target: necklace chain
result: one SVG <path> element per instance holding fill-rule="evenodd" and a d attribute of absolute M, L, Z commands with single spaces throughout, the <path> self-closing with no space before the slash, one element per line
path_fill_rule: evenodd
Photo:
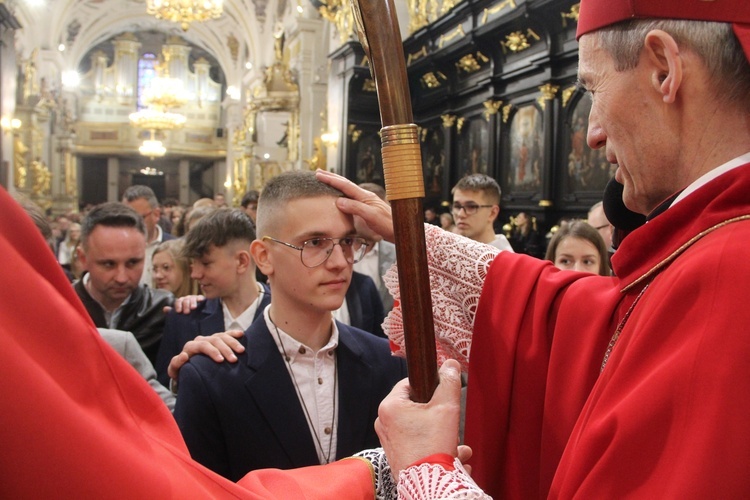
<path fill-rule="evenodd" d="M 331 436 L 329 440 L 327 454 L 324 455 L 324 451 L 321 440 L 319 436 L 317 428 L 312 419 L 300 389 L 296 380 L 295 374 L 290 362 L 290 358 L 280 336 L 279 329 L 269 314 L 269 319 L 273 325 L 275 330 L 276 336 L 284 354 L 283 356 L 286 363 L 299 399 L 301 401 L 305 416 L 311 429 L 316 445 L 324 459 L 324 465 L 331 462 L 333 435 L 335 431 L 336 409 L 336 401 L 337 381 L 338 377 L 337 370 L 337 359 L 334 353 L 334 375 L 333 398 L 333 409 L 331 423 Z"/>

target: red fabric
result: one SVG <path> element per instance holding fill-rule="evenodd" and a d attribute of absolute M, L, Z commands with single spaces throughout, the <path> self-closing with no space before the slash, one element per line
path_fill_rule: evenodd
<path fill-rule="evenodd" d="M 0 398 L 4 403 L 0 418 L 0 498 L 53 498 L 63 496 L 90 498 L 246 498 L 284 497 L 290 491 L 295 498 L 373 498 L 373 485 L 370 468 L 359 460 L 348 460 L 329 466 L 293 471 L 259 471 L 246 476 L 239 487 L 192 461 L 173 419 L 165 405 L 138 373 L 102 340 L 36 227 L 4 190 L 0 189 L 0 253 L 2 261 L 0 312 Z"/>
<path fill-rule="evenodd" d="M 407 468 L 424 464 L 428 464 L 442 466 L 445 470 L 450 471 L 455 470 L 454 461 L 454 457 L 448 454 L 442 453 L 438 453 L 425 457 L 410 464 Z"/>
<path fill-rule="evenodd" d="M 746 306 L 747 284 L 750 280 L 750 220 L 729 223 L 714 232 L 708 229 L 731 218 L 750 215 L 750 164 L 717 178 L 627 237 L 612 260 L 619 279 L 559 272 L 549 264 L 502 252 L 493 262 L 478 309 L 470 361 L 466 441 L 473 449 L 473 478 L 495 498 L 624 498 L 742 498 L 750 496 L 750 428 L 746 423 L 750 410 L 750 307 Z M 600 377 L 600 365 L 612 334 L 640 291 L 653 279 L 633 311 Z"/>
<path fill-rule="evenodd" d="M 686 20 L 696 20 L 735 23 L 735 32 L 742 31 L 738 35 L 749 60 L 750 58 L 750 36 L 747 32 L 750 28 L 750 2 L 746 0 L 722 0 L 718 1 L 708 0 L 582 0 L 580 4 L 580 13 L 577 28 L 577 39 L 585 34 L 616 23 L 622 21 L 634 18 L 666 18 Z"/>

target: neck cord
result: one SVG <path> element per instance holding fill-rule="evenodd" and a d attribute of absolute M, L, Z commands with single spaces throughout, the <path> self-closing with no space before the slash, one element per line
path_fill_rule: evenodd
<path fill-rule="evenodd" d="M 295 375 L 290 362 L 290 358 L 280 336 L 279 330 L 269 313 L 268 317 L 274 327 L 277 339 L 284 353 L 284 359 L 286 363 L 299 399 L 301 401 L 305 416 L 312 431 L 316 444 L 324 458 L 324 465 L 331 462 L 333 435 L 335 431 L 336 408 L 337 374 L 337 359 L 334 354 L 334 376 L 333 399 L 333 408 L 331 426 L 331 436 L 329 440 L 327 454 L 323 455 L 324 451 L 321 440 L 318 434 L 317 426 L 313 422 L 303 396 L 297 383 Z"/>

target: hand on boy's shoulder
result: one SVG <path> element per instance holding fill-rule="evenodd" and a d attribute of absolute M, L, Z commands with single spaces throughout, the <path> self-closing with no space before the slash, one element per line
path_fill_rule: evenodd
<path fill-rule="evenodd" d="M 199 303 L 205 300 L 205 297 L 201 295 L 189 295 L 177 298 L 176 297 L 173 307 L 165 306 L 163 309 L 164 314 L 169 313 L 173 308 L 177 314 L 189 314 L 196 309 Z"/>
<path fill-rule="evenodd" d="M 245 334 L 240 330 L 228 330 L 230 331 L 214 333 L 212 336 L 198 336 L 194 339 L 186 343 L 181 352 L 177 355 L 173 357 L 167 369 L 169 377 L 174 380 L 178 379 L 179 371 L 182 366 L 189 361 L 191 357 L 197 354 L 204 354 L 219 364 L 224 361 L 235 363 L 238 359 L 235 353 L 244 353 L 245 347 L 237 340 Z"/>

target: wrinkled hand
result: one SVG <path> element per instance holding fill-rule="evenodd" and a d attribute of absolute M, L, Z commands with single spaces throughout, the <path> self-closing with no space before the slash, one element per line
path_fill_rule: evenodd
<path fill-rule="evenodd" d="M 385 451 L 394 476 L 398 478 L 398 473 L 413 462 L 433 454 L 442 453 L 468 460 L 472 451 L 467 447 L 458 448 L 458 434 L 460 411 L 461 372 L 459 363 L 454 360 L 447 360 L 439 370 L 440 381 L 432 398 L 428 403 L 417 403 L 409 400 L 410 388 L 407 379 L 400 381 L 382 402 L 379 408 L 379 416 L 375 423 L 375 428 Z"/>
<path fill-rule="evenodd" d="M 245 349 L 243 345 L 237 340 L 243 336 L 244 332 L 240 330 L 231 330 L 226 332 L 219 332 L 209 336 L 199 336 L 185 344 L 182 351 L 171 359 L 170 363 L 167 370 L 170 378 L 174 380 L 178 379 L 179 371 L 182 366 L 189 361 L 190 357 L 199 354 L 203 354 L 209 357 L 218 363 L 225 361 L 232 363 L 237 361 L 236 353 L 242 353 Z"/>
<path fill-rule="evenodd" d="M 363 189 L 347 179 L 334 173 L 318 169 L 316 173 L 317 179 L 343 192 L 347 198 L 338 198 L 337 207 L 343 212 L 361 218 L 369 228 L 382 236 L 386 241 L 394 242 L 394 232 L 390 205 L 371 192 Z"/>

